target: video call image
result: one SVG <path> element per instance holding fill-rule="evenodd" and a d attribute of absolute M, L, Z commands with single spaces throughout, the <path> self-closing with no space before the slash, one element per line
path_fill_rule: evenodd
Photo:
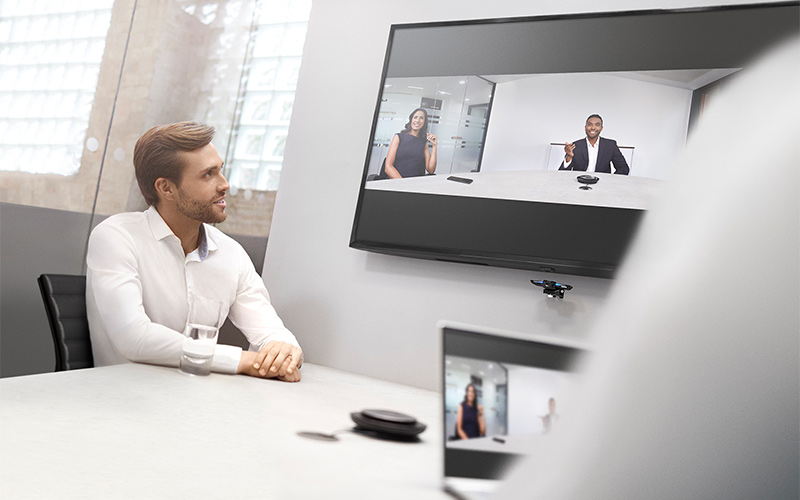
<path fill-rule="evenodd" d="M 538 442 L 558 430 L 560 419 L 569 413 L 569 395 L 577 381 L 578 374 L 573 373 L 447 355 L 445 359 L 445 432 L 448 448 L 482 451 L 525 454 Z"/>
<path fill-rule="evenodd" d="M 559 171 L 565 156 L 565 143 L 575 143 L 588 138 L 587 118 L 595 113 L 601 116 L 600 138 L 614 140 L 624 161 L 598 161 L 597 172 L 581 170 L 579 153 L 571 167 L 579 173 L 599 174 L 608 186 L 586 204 L 645 209 L 683 152 L 691 126 L 701 119 L 702 108 L 738 69 L 716 69 L 520 75 L 501 75 L 389 78 L 385 79 L 367 167 L 366 188 L 506 199 L 585 204 L 578 194 L 572 193 L 575 175 L 543 174 Z M 471 180 L 469 189 L 443 181 L 452 175 Z M 561 193 L 565 180 L 570 191 Z"/>

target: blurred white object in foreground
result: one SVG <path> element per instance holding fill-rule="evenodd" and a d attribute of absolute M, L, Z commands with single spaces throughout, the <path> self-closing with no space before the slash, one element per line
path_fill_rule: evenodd
<path fill-rule="evenodd" d="M 800 201 L 800 40 L 792 40 L 750 67 L 713 101 L 689 141 L 688 149 L 658 204 L 647 216 L 609 297 L 607 310 L 598 321 L 594 339 L 598 351 L 585 367 L 585 382 L 551 442 L 511 471 L 496 498 L 588 499 L 799 498 L 800 485 Z"/>

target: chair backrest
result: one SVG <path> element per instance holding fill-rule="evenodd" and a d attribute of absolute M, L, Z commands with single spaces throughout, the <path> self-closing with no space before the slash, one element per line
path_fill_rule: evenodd
<path fill-rule="evenodd" d="M 56 365 L 55 370 L 60 371 L 94 367 L 85 302 L 86 276 L 79 275 L 42 274 L 38 279 L 40 289 L 48 317 L 55 348 Z"/>

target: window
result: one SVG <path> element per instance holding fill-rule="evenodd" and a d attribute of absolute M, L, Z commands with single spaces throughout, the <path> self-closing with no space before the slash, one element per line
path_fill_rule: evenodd
<path fill-rule="evenodd" d="M 5 0 L 0 7 L 0 112 L 0 170 L 74 175 L 79 168 L 110 22 L 113 0 L 65 0 L 58 2 L 19 0 Z M 234 135 L 244 135 L 244 141 L 237 141 L 227 161 L 230 176 L 237 180 L 237 188 L 276 190 L 284 143 L 290 119 L 311 4 L 310 0 L 259 0 L 254 3 L 241 1 L 197 2 L 180 1 L 183 10 L 207 25 L 218 25 L 220 33 L 209 57 L 223 61 L 235 47 L 234 30 L 240 27 L 242 18 L 252 17 L 251 50 L 246 56 L 243 89 L 239 101 L 243 110 L 233 128 Z M 259 174 L 239 174 L 238 169 L 250 171 L 256 168 Z M 266 182 L 256 182 L 259 178 L 270 179 Z M 263 142 L 259 135 L 270 138 Z"/>
<path fill-rule="evenodd" d="M 214 143 L 225 162 L 231 189 L 229 196 L 231 217 L 220 228 L 233 234 L 267 236 L 282 164 L 312 0 L 0 0 L 0 202 L 103 215 L 146 208 L 133 174 L 132 158 L 135 140 L 153 125 L 190 119 L 205 122 L 217 129 Z"/>
<path fill-rule="evenodd" d="M 0 5 L 0 171 L 17 171 L 68 176 L 78 171 L 111 17 L 113 0 L 63 0 L 59 2 L 20 0 L 4 0 Z"/>
<path fill-rule="evenodd" d="M 236 116 L 231 132 L 231 143 L 225 158 L 228 178 L 234 189 L 277 190 L 283 158 L 283 148 L 288 132 L 312 0 L 259 0 L 254 4 L 250 36 L 240 83 Z M 221 59 L 225 58 L 227 49 L 235 45 L 232 41 L 234 34 L 225 28 L 241 25 L 243 2 L 192 2 L 184 1 L 183 10 L 196 17 L 205 24 L 220 26 L 219 47 L 213 52 Z"/>

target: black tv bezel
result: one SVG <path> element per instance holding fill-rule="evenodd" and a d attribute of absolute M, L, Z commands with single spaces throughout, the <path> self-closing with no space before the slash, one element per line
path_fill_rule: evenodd
<path fill-rule="evenodd" d="M 772 9 L 789 8 L 799 12 L 800 2 L 792 1 L 675 9 L 653 9 L 402 24 L 391 25 L 366 154 L 350 241 L 351 248 L 390 255 L 612 279 L 637 231 L 646 210 L 428 194 L 395 191 L 369 190 L 366 186 L 371 151 L 374 143 L 384 84 L 389 74 L 390 60 L 397 36 L 403 30 L 480 27 L 524 23 L 632 19 L 666 15 L 721 14 L 728 12 L 759 10 L 774 16 Z M 724 39 L 713 39 L 713 35 L 694 33 L 714 42 L 714 50 L 727 50 L 724 60 L 738 60 L 736 67 L 744 66 L 766 49 L 791 33 L 797 33 L 800 22 L 784 16 L 780 30 L 749 24 L 749 30 Z M 671 60 L 652 69 L 689 69 Z M 496 221 L 504 219 L 524 222 L 506 230 Z M 451 69 L 435 76 L 462 75 L 457 61 Z M 386 207 L 403 207 L 404 211 L 385 210 Z M 665 46 L 657 46 L 658 52 L 669 52 Z M 538 227 L 530 227 L 531 221 L 539 221 Z M 613 70 L 625 70 L 623 63 Z M 735 41 L 735 47 L 729 47 L 729 41 Z M 598 71 L 590 67 L 586 72 Z"/>

